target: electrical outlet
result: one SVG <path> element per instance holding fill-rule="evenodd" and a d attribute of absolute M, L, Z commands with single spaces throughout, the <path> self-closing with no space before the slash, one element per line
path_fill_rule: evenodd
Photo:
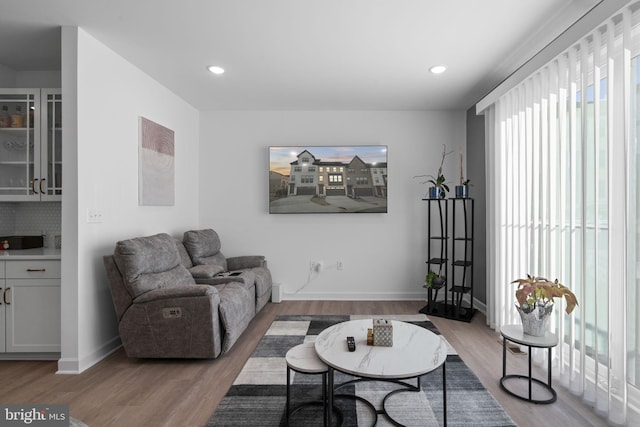
<path fill-rule="evenodd" d="M 310 269 L 312 272 L 319 273 L 322 271 L 323 267 L 323 262 L 321 261 L 311 261 L 310 264 Z"/>

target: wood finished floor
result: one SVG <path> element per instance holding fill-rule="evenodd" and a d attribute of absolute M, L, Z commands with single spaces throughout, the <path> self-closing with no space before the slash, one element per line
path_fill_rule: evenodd
<path fill-rule="evenodd" d="M 0 361 L 0 402 L 6 404 L 12 403 L 51 404 L 60 403 L 69 404 L 71 416 L 83 421 L 91 427 L 112 426 L 122 427 L 135 426 L 204 426 L 217 405 L 224 396 L 246 360 L 275 317 L 284 314 L 416 314 L 426 303 L 419 301 L 383 302 L 316 301 L 286 301 L 279 304 L 268 304 L 256 317 L 230 352 L 216 360 L 152 360 L 128 359 L 121 348 L 106 359 L 79 375 L 56 375 L 57 363 L 50 361 Z M 558 401 L 550 405 L 538 405 L 525 402 L 505 394 L 498 385 L 502 370 L 502 345 L 498 342 L 499 334 L 487 327 L 483 314 L 477 314 L 471 323 L 466 323 L 434 317 L 430 318 L 489 391 L 500 403 L 519 426 L 538 426 L 542 424 L 567 427 L 606 426 L 606 422 L 567 391 L 557 386 Z M 517 369 L 526 372 L 527 356 L 509 354 L 509 372 Z M 449 402 L 449 410 L 455 410 L 455 402 Z"/>

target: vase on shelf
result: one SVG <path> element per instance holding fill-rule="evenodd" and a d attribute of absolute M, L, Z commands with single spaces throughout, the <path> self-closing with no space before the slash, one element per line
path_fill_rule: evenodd
<path fill-rule="evenodd" d="M 459 186 L 455 186 L 455 197 L 458 198 L 469 198 L 469 186 L 467 185 L 457 185 Z"/>
<path fill-rule="evenodd" d="M 439 187 L 429 187 L 428 198 L 431 199 L 443 199 L 445 195 L 443 190 Z"/>

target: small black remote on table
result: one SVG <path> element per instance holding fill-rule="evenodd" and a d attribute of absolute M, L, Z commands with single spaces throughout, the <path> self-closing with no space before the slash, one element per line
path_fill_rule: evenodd
<path fill-rule="evenodd" d="M 354 352 L 356 348 L 355 343 L 354 337 L 350 336 L 348 336 L 347 339 L 347 343 L 348 349 L 350 352 Z"/>

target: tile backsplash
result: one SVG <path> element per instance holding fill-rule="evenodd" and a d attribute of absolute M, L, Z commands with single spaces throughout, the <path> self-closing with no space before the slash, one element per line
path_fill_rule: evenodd
<path fill-rule="evenodd" d="M 0 235 L 40 235 L 43 233 L 60 234 L 61 230 L 61 202 L 0 202 Z"/>

